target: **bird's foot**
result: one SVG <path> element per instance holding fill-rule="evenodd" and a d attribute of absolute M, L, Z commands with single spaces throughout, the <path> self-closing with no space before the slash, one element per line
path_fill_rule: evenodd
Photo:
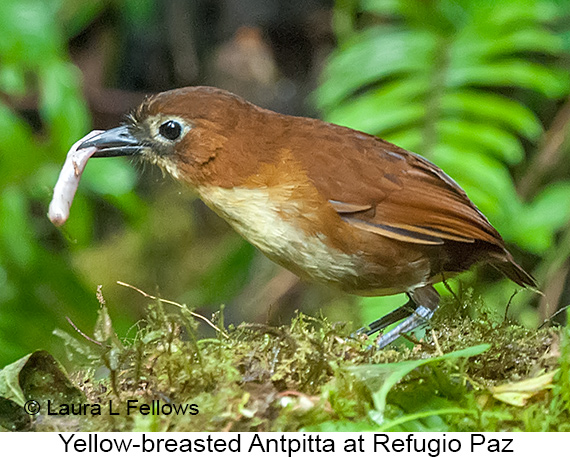
<path fill-rule="evenodd" d="M 403 333 L 410 331 L 423 324 L 431 318 L 436 310 L 420 305 L 416 309 L 413 313 L 402 322 L 385 334 L 381 335 L 377 340 L 375 344 L 377 349 L 382 349 L 394 341 Z"/>

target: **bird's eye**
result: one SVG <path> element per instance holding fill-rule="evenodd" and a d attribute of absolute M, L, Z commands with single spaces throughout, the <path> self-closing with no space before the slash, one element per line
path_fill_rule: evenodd
<path fill-rule="evenodd" d="M 172 141 L 177 140 L 180 136 L 182 132 L 182 126 L 177 121 L 169 120 L 160 125 L 159 130 L 159 134 L 165 138 Z"/>

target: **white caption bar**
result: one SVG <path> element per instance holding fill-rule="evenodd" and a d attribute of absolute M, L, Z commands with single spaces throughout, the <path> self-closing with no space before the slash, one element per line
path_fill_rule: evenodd
<path fill-rule="evenodd" d="M 3 455 L 18 455 L 24 448 L 26 455 L 68 455 L 99 454 L 109 456 L 121 455 L 186 454 L 214 455 L 218 456 L 263 455 L 290 457 L 326 455 L 355 456 L 360 455 L 368 457 L 372 454 L 387 455 L 411 455 L 435 457 L 449 455 L 461 456 L 504 455 L 542 455 L 546 441 L 550 449 L 564 449 L 570 435 L 563 433 L 554 434 L 530 433 L 358 433 L 99 433 L 77 433 L 69 432 L 47 433 L 2 433 L 0 439 Z"/>

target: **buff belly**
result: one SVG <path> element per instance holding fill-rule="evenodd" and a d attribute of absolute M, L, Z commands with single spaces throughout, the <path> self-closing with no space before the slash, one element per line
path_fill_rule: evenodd
<path fill-rule="evenodd" d="M 359 257 L 347 254 L 326 244 L 326 236 L 322 233 L 308 234 L 296 224 L 291 223 L 291 219 L 283 218 L 282 215 L 285 211 L 289 216 L 306 217 L 294 201 L 285 199 L 287 207 L 276 202 L 267 189 L 252 189 L 235 187 L 229 189 L 209 186 L 197 188 L 200 196 L 207 205 L 223 218 L 242 236 L 272 260 L 289 269 L 302 278 L 339 287 L 347 292 L 365 296 L 389 295 L 406 291 L 413 286 L 401 285 L 389 288 L 383 288 L 377 265 L 368 265 Z M 370 287 L 367 281 L 363 281 L 363 277 L 375 277 L 377 283 Z M 367 287 L 358 287 L 365 282 Z"/>

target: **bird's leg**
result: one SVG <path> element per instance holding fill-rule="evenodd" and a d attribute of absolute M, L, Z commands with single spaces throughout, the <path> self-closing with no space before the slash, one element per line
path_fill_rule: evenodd
<path fill-rule="evenodd" d="M 433 286 L 429 285 L 415 289 L 408 294 L 409 300 L 406 304 L 385 316 L 358 330 L 357 333 L 364 333 L 369 336 L 378 331 L 404 318 L 406 319 L 388 332 L 380 337 L 376 342 L 376 347 L 379 349 L 383 348 L 397 339 L 402 333 L 410 331 L 425 323 L 432 317 L 439 304 L 439 295 Z"/>
<path fill-rule="evenodd" d="M 431 309 L 420 304 L 414 311 L 411 316 L 406 319 L 387 333 L 382 335 L 376 342 L 376 346 L 378 349 L 382 349 L 397 339 L 402 333 L 410 331 L 425 323 L 433 316 L 435 309 Z"/>
<path fill-rule="evenodd" d="M 364 333 L 368 336 L 370 336 L 379 331 L 411 315 L 416 307 L 416 304 L 410 298 L 405 304 L 371 323 L 366 326 L 359 329 L 355 332 L 356 335 Z"/>

